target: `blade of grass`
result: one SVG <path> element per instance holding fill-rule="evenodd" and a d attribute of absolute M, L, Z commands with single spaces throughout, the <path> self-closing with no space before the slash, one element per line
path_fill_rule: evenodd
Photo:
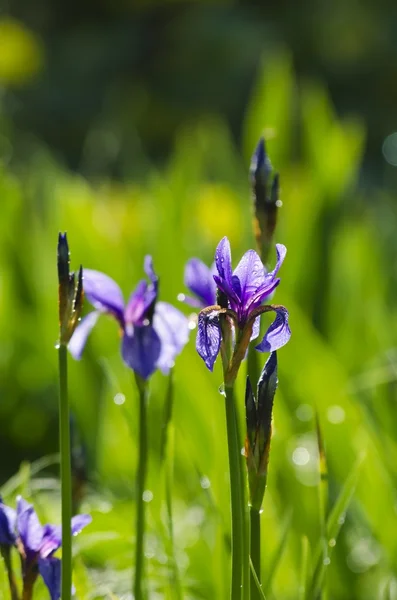
<path fill-rule="evenodd" d="M 332 548 L 335 544 L 341 528 L 344 522 L 344 516 L 350 503 L 357 484 L 363 462 L 366 454 L 362 453 L 359 457 L 344 484 L 336 502 L 330 512 L 326 526 L 326 537 L 329 548 L 328 555 L 332 553 Z M 307 598 L 315 598 L 321 588 L 326 568 L 329 563 L 329 555 L 324 562 L 322 551 L 322 541 L 320 541 L 316 548 L 314 556 L 314 566 L 312 579 L 308 590 L 308 594 Z M 334 540 L 333 546 L 329 546 L 329 540 Z"/>
<path fill-rule="evenodd" d="M 298 600 L 305 600 L 307 591 L 307 586 L 309 566 L 309 541 L 307 536 L 303 536 L 301 546 L 301 558 L 300 581 L 298 591 L 299 595 Z"/>
<path fill-rule="evenodd" d="M 266 580 L 262 584 L 263 589 L 265 594 L 269 594 L 271 590 L 272 584 L 276 573 L 278 569 L 285 550 L 286 544 L 290 530 L 291 525 L 292 521 L 292 510 L 287 515 L 284 521 L 280 538 L 280 541 L 272 558 L 268 570 L 268 575 Z"/>
<path fill-rule="evenodd" d="M 262 586 L 258 578 L 253 564 L 251 558 L 250 559 L 250 568 L 252 577 L 256 585 L 257 591 L 259 595 L 259 597 L 263 599 L 264 600 L 266 600 L 266 597 L 263 591 Z"/>

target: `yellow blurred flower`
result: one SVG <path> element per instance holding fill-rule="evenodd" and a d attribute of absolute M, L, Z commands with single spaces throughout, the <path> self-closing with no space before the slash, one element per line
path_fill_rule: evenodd
<path fill-rule="evenodd" d="M 242 233 L 241 220 L 242 216 L 239 206 L 239 200 L 235 193 L 225 184 L 206 184 L 200 190 L 197 199 L 197 207 L 196 216 L 198 228 L 211 244 L 216 244 L 223 236 L 227 235 L 232 244 L 237 244 L 240 242 Z"/>
<path fill-rule="evenodd" d="M 39 38 L 22 24 L 14 20 L 6 18 L 7 19 L 0 19 L 0 83 L 6 86 L 20 85 L 24 83 L 37 73 L 41 69 L 43 62 L 43 50 L 41 42 Z"/>

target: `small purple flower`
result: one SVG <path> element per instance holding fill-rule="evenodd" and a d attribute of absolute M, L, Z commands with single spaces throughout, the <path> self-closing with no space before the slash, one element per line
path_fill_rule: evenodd
<path fill-rule="evenodd" d="M 215 264 L 210 268 L 198 258 L 191 258 L 186 265 L 184 275 L 184 281 L 185 285 L 192 293 L 195 297 L 186 296 L 183 294 L 178 295 L 178 299 L 195 308 L 204 308 L 208 306 L 216 304 L 216 285 L 213 277 L 216 273 Z"/>
<path fill-rule="evenodd" d="M 259 335 L 260 323 L 260 315 L 265 312 L 276 311 L 276 317 L 256 349 L 263 352 L 271 352 L 276 350 L 287 343 L 291 334 L 288 323 L 288 312 L 283 306 L 263 304 L 274 291 L 281 281 L 277 275 L 286 254 L 286 247 L 280 244 L 276 244 L 277 262 L 273 271 L 267 272 L 259 256 L 254 250 L 250 250 L 245 253 L 234 271 L 231 266 L 231 252 L 228 238 L 224 237 L 218 245 L 215 255 L 215 263 L 218 274 L 213 276 L 221 298 L 220 305 L 211 306 L 201 311 L 199 315 L 196 348 L 208 368 L 212 370 L 221 346 L 222 332 L 220 317 L 224 316 L 229 318 L 233 323 L 236 336 L 236 341 L 232 363 L 234 358 L 233 377 L 236 372 L 251 339 L 255 339 Z"/>
<path fill-rule="evenodd" d="M 2 502 L 0 497 L 0 546 L 11 546 L 15 543 L 16 535 L 15 537 L 16 514 L 15 510 L 7 506 Z"/>
<path fill-rule="evenodd" d="M 18 536 L 17 545 L 22 557 L 22 574 L 24 579 L 34 580 L 37 576 L 37 569 L 49 591 L 52 600 L 59 600 L 61 595 L 60 587 L 61 579 L 61 560 L 52 555 L 60 548 L 62 540 L 61 526 L 46 525 L 42 526 L 32 505 L 27 502 L 20 496 L 17 502 L 16 524 Z M 72 518 L 71 525 L 72 534 L 76 535 L 92 520 L 90 515 L 79 515 Z"/>
<path fill-rule="evenodd" d="M 122 293 L 118 285 L 109 276 L 97 271 L 84 269 L 83 283 L 85 296 L 96 310 L 83 318 L 72 337 L 68 347 L 74 358 L 80 359 L 88 336 L 97 321 L 100 314 L 111 314 L 119 323 L 122 333 L 121 351 L 124 362 L 141 377 L 146 380 L 158 367 L 165 375 L 173 365 L 176 357 L 182 350 L 188 339 L 188 321 L 182 313 L 170 304 L 157 301 L 158 291 L 158 279 L 153 269 L 152 258 L 147 256 L 144 263 L 144 270 L 150 281 L 141 280 L 125 305 Z"/>

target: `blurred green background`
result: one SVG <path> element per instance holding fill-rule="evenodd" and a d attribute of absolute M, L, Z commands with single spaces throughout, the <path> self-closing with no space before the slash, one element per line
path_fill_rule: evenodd
<path fill-rule="evenodd" d="M 263 574 L 267 598 L 296 600 L 307 570 L 310 579 L 322 530 L 315 414 L 318 410 L 329 466 L 328 510 L 336 519 L 325 565 L 325 599 L 393 600 L 397 598 L 397 526 L 396 325 L 397 258 L 395 193 L 397 156 L 396 11 L 395 3 L 271 3 L 261 6 L 253 2 L 62 2 L 14 0 L 3 4 L 0 19 L 0 469 L 3 496 L 12 505 L 17 491 L 34 499 L 43 519 L 59 519 L 57 470 L 51 458 L 57 451 L 57 308 L 56 245 L 58 230 L 67 230 L 74 268 L 80 265 L 105 271 L 120 283 L 126 297 L 142 276 L 143 255 L 151 253 L 161 280 L 161 298 L 174 303 L 183 290 L 183 268 L 189 257 L 198 256 L 209 264 L 222 235 L 230 237 L 235 262 L 253 243 L 247 167 L 259 135 L 265 134 L 271 160 L 281 175 L 283 205 L 275 238 L 289 248 L 276 301 L 289 307 L 293 338 L 279 353 L 280 386 L 276 397 L 270 471 L 263 516 Z M 113 322 L 103 317 L 89 340 L 82 362 L 69 364 L 71 401 L 77 430 L 84 447 L 88 483 L 82 508 L 93 513 L 94 523 L 79 538 L 76 584 L 80 598 L 128 598 L 133 544 L 133 482 L 136 460 L 136 398 L 132 377 L 120 361 L 118 333 Z M 227 598 L 229 511 L 226 441 L 220 367 L 211 375 L 194 351 L 194 334 L 175 367 L 175 473 L 173 490 L 176 555 L 185 598 Z M 157 373 L 152 379 L 147 554 L 151 583 L 151 598 L 174 598 L 167 520 L 164 511 L 164 477 L 159 476 L 159 452 L 167 379 Z M 239 383 L 242 410 L 244 372 Z M 345 506 L 358 481 L 347 514 Z M 21 462 L 43 458 L 29 467 Z"/>

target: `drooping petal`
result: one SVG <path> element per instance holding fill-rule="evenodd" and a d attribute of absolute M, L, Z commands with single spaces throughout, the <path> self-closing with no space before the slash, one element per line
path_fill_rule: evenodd
<path fill-rule="evenodd" d="M 124 333 L 122 343 L 122 354 L 125 364 L 144 379 L 146 379 L 155 371 L 157 362 L 160 356 L 161 348 L 161 343 L 160 338 L 152 326 L 149 325 L 145 326 L 135 326 L 132 331 L 127 334 L 127 332 Z"/>
<path fill-rule="evenodd" d="M 199 301 L 198 305 L 203 308 L 216 304 L 216 286 L 213 277 L 213 271 L 198 258 L 192 258 L 186 264 L 184 276 L 184 283 L 189 290 L 198 297 Z"/>
<path fill-rule="evenodd" d="M 68 345 L 68 349 L 75 360 L 80 360 L 88 337 L 91 331 L 95 325 L 101 312 L 97 311 L 93 311 L 84 317 L 80 322 L 74 332 L 70 340 Z"/>
<path fill-rule="evenodd" d="M 58 558 L 51 557 L 47 558 L 39 558 L 38 565 L 40 574 L 45 584 L 48 589 L 50 594 L 51 600 L 59 600 L 61 596 L 61 562 Z"/>
<path fill-rule="evenodd" d="M 196 340 L 196 349 L 198 353 L 204 361 L 208 369 L 212 371 L 217 357 L 219 353 L 221 341 L 221 332 L 219 320 L 219 311 L 215 310 L 209 313 L 199 313 L 198 324 L 198 328 Z"/>
<path fill-rule="evenodd" d="M 253 250 L 248 250 L 243 256 L 233 274 L 233 286 L 239 297 L 243 305 L 245 305 L 256 291 L 264 283 L 266 272 L 266 270 L 258 254 Z"/>
<path fill-rule="evenodd" d="M 218 275 L 214 275 L 214 280 L 221 291 L 225 293 L 229 301 L 233 310 L 237 304 L 238 306 L 239 298 L 233 286 L 231 260 L 231 255 L 230 244 L 228 238 L 224 237 L 217 246 L 215 254 L 215 262 L 218 273 Z"/>
<path fill-rule="evenodd" d="M 287 343 L 291 336 L 288 320 L 288 311 L 283 307 L 275 307 L 276 317 L 275 319 L 268 329 L 261 343 L 256 346 L 256 349 L 262 352 L 272 352 L 279 349 Z"/>
<path fill-rule="evenodd" d="M 16 511 L 10 507 L 7 506 L 0 502 L 0 545 L 14 545 L 15 539 Z"/>
<path fill-rule="evenodd" d="M 19 495 L 17 502 L 17 532 L 23 544 L 26 554 L 38 552 L 42 543 L 43 533 L 43 529 L 38 518 L 33 506 L 26 501 Z"/>
<path fill-rule="evenodd" d="M 61 547 L 62 539 L 62 527 L 54 525 L 46 524 L 43 528 L 43 535 L 41 545 L 39 551 L 41 557 L 46 558 L 54 553 L 57 549 Z M 86 514 L 74 516 L 71 521 L 71 531 L 72 535 L 76 535 L 88 524 L 92 521 L 92 517 Z"/>
<path fill-rule="evenodd" d="M 91 515 L 85 514 L 80 514 L 82 515 L 77 515 L 73 517 L 71 523 L 71 527 L 72 535 L 76 535 L 85 527 L 90 523 L 91 523 L 92 519 Z"/>
<path fill-rule="evenodd" d="M 83 285 L 85 296 L 90 303 L 100 312 L 107 312 L 113 314 L 122 324 L 123 320 L 124 301 L 122 293 L 117 283 L 110 277 L 98 271 L 88 269 L 84 269 L 83 276 Z"/>
<path fill-rule="evenodd" d="M 161 351 L 156 366 L 166 375 L 174 364 L 176 356 L 181 352 L 188 340 L 189 332 L 188 320 L 180 311 L 170 304 L 163 302 L 157 302 L 153 320 L 153 327 L 161 340 Z"/>

